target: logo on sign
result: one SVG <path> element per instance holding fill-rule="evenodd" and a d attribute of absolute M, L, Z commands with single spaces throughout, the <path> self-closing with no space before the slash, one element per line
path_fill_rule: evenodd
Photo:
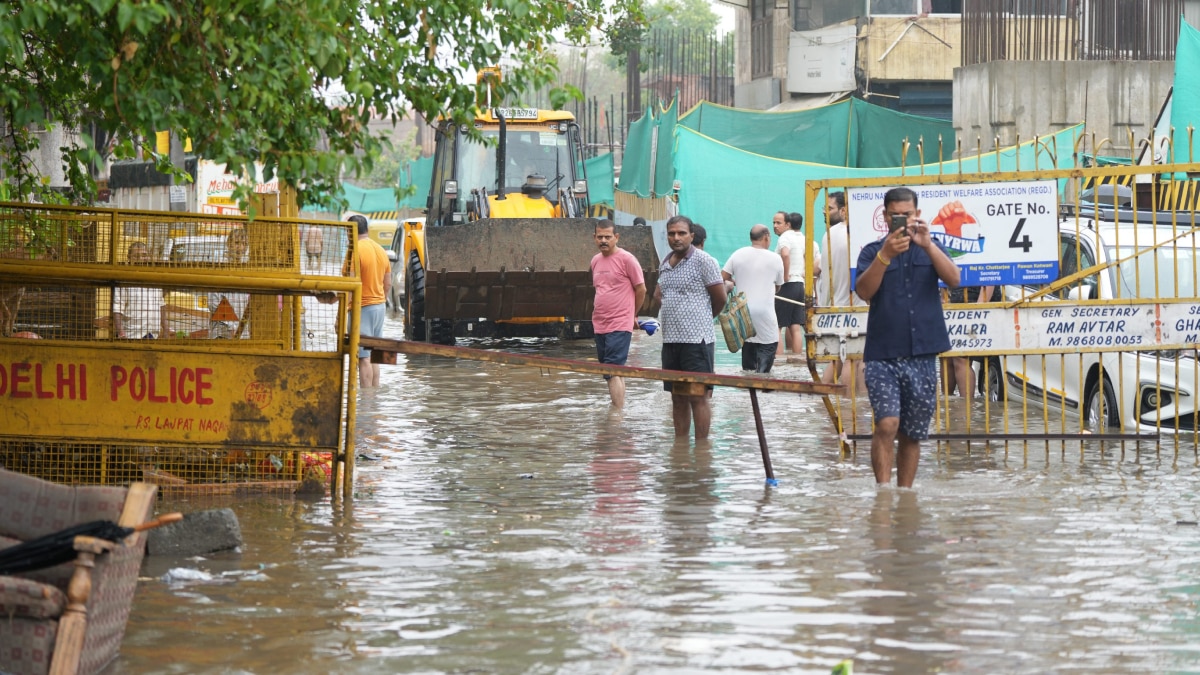
<path fill-rule="evenodd" d="M 970 253 L 982 253 L 985 242 L 978 220 L 966 210 L 961 201 L 955 200 L 944 205 L 931 223 L 931 234 L 946 248 L 949 255 L 953 258 Z M 940 232 L 934 230 L 938 227 L 942 228 Z"/>
<path fill-rule="evenodd" d="M 271 402 L 273 393 L 270 387 L 258 381 L 255 381 L 248 384 L 245 393 L 245 400 L 252 405 L 261 410 L 268 406 Z"/>

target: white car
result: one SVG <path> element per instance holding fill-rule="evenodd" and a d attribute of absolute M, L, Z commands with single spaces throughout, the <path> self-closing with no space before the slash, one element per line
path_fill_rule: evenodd
<path fill-rule="evenodd" d="M 206 334 L 211 328 L 211 309 L 208 304 L 208 292 L 192 291 L 177 288 L 164 291 L 164 302 L 168 309 L 166 313 L 168 329 L 171 335 L 195 335 Z M 225 235 L 198 235 L 172 238 L 167 240 L 163 250 L 166 261 L 182 265 L 223 263 L 225 258 Z"/>
<path fill-rule="evenodd" d="M 402 219 L 402 226 L 395 230 L 391 244 L 387 251 L 391 266 L 392 281 L 390 294 L 386 300 L 388 309 L 395 312 L 401 311 L 405 306 L 405 277 L 408 260 L 403 259 L 404 250 L 405 224 L 425 223 L 425 217 L 420 216 Z"/>
<path fill-rule="evenodd" d="M 980 368 L 980 389 L 993 401 L 1022 398 L 1079 413 L 1084 428 L 1096 432 L 1117 426 L 1127 432 L 1192 430 L 1196 423 L 1197 367 L 1196 350 L 1140 350 L 1132 346 L 1115 351 L 1017 355 L 987 358 L 988 368 Z M 1118 303 L 1100 304 L 1081 310 L 1080 316 L 1110 316 L 1122 300 L 1195 298 L 1197 293 L 1200 235 L 1179 235 L 1190 230 L 1190 224 L 1179 222 L 1173 227 L 1167 215 L 1138 212 L 1136 227 L 1132 211 L 1089 207 L 1060 221 L 1060 280 L 1096 265 L 1116 264 L 1071 283 L 1057 291 L 1026 301 L 1030 303 L 1085 299 L 1114 300 Z M 1040 291 L 1040 286 L 1004 286 L 1004 301 L 1012 303 Z M 1137 344 L 1143 338 L 1110 333 L 1101 337 Z M 1180 213 L 1175 217 L 1182 222 L 1193 215 Z M 1081 345 L 1091 341 L 1083 335 Z"/>

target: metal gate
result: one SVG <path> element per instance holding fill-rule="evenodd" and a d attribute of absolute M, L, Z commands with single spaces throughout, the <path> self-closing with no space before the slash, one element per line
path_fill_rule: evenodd
<path fill-rule="evenodd" d="M 823 251 L 826 273 L 848 272 L 857 266 L 858 247 L 888 232 L 881 220 L 883 194 L 889 187 L 907 186 L 918 193 L 921 214 L 963 270 L 966 297 L 943 296 L 943 309 L 953 348 L 939 359 L 941 383 L 932 438 L 942 441 L 1029 443 L 1067 440 L 1141 444 L 1195 447 L 1200 437 L 1198 348 L 1200 341 L 1200 231 L 1193 203 L 1173 196 L 1191 192 L 1199 164 L 964 174 L 909 175 L 853 180 L 842 179 L 808 182 L 806 200 L 809 223 L 831 194 L 843 190 L 849 197 L 848 245 L 835 249 L 836 261 Z M 865 340 L 868 308 L 834 296 L 833 284 L 814 284 L 810 227 L 807 288 L 814 289 L 807 322 L 809 366 L 815 380 L 833 363 L 845 363 L 843 374 L 856 372 Z M 853 377 L 850 397 L 825 399 L 834 424 L 846 443 L 870 439 L 871 411 L 860 381 Z M 955 395 L 947 395 L 947 379 L 960 380 Z"/>
<path fill-rule="evenodd" d="M 270 218 L 66 207 L 0 203 L 0 400 L 0 465 L 61 483 L 156 482 L 164 493 L 294 490 L 300 481 L 312 478 L 331 485 L 335 495 L 352 480 L 353 458 L 354 350 L 357 344 L 360 289 L 352 263 L 356 235 L 347 223 Z M 302 254 L 301 236 L 314 236 L 319 229 L 323 251 L 310 259 Z"/>

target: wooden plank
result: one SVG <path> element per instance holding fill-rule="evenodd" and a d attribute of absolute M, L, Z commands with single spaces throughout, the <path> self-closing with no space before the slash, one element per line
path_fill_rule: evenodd
<path fill-rule="evenodd" d="M 462 347 L 455 347 L 364 336 L 360 338 L 360 346 L 372 350 L 372 363 L 396 363 L 395 354 L 427 355 L 480 361 L 552 370 L 673 382 L 686 382 L 764 391 L 780 391 L 804 394 L 827 395 L 845 395 L 846 385 L 792 380 L 785 380 L 746 376 L 709 374 L 639 367 L 602 364 L 595 362 L 537 356 L 519 355 L 503 352 Z"/>

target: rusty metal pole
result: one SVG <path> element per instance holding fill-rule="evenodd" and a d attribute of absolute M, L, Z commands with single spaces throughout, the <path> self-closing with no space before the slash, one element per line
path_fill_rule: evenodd
<path fill-rule="evenodd" d="M 759 443 L 765 471 L 767 484 L 773 486 L 777 484 L 768 450 L 756 389 L 751 388 L 749 390 Z"/>

